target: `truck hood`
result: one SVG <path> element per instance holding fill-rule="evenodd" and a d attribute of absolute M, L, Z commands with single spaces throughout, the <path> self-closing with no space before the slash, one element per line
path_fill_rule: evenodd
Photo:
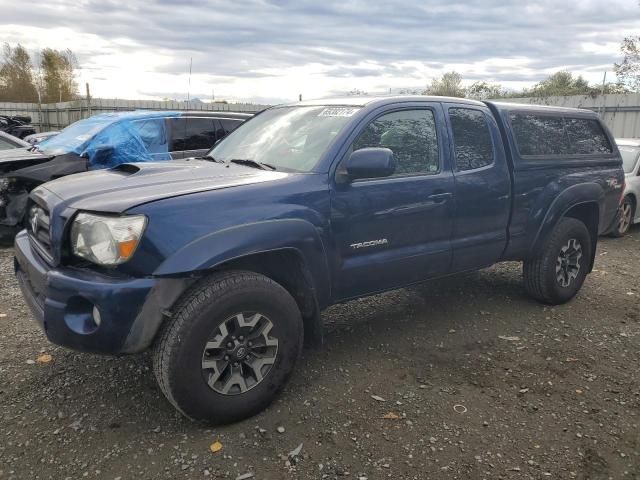
<path fill-rule="evenodd" d="M 31 151 L 27 148 L 13 148 L 15 149 L 0 150 L 0 164 L 7 163 L 26 161 L 32 162 L 37 161 L 44 161 L 52 157 L 35 150 Z"/>
<path fill-rule="evenodd" d="M 206 191 L 277 180 L 287 177 L 286 173 L 261 170 L 234 164 L 223 164 L 200 160 L 175 161 L 123 164 L 111 169 L 82 173 L 58 179 L 34 189 L 33 194 L 44 198 L 51 198 L 47 191 L 60 199 L 68 208 L 119 213 L 138 205 L 172 197 Z"/>

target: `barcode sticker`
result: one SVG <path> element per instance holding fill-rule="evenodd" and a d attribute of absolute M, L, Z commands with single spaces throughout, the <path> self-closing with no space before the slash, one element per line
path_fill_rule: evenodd
<path fill-rule="evenodd" d="M 317 116 L 330 117 L 350 117 L 359 109 L 351 107 L 329 107 L 322 110 Z"/>

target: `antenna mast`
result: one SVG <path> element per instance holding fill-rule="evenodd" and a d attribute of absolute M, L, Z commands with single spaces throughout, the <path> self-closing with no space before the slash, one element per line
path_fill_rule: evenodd
<path fill-rule="evenodd" d="M 190 58 L 189 77 L 188 82 L 187 103 L 189 104 L 190 100 L 190 87 L 191 83 L 192 65 L 192 57 L 190 57 Z"/>

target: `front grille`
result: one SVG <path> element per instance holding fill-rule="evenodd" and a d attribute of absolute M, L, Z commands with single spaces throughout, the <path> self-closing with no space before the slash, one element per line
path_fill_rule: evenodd
<path fill-rule="evenodd" d="M 51 249 L 52 245 L 50 234 L 50 219 L 49 212 L 42 207 L 32 202 L 28 210 L 27 227 L 30 237 L 44 254 L 50 259 L 52 257 L 52 253 Z"/>

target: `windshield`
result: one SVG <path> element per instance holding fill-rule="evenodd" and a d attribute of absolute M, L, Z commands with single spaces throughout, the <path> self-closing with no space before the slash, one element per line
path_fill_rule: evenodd
<path fill-rule="evenodd" d="M 59 134 L 49 138 L 39 143 L 37 148 L 44 153 L 50 155 L 60 155 L 68 153 L 81 153 L 83 146 L 96 134 L 102 130 L 107 126 L 114 122 L 113 118 L 101 116 L 94 117 L 78 121 L 63 129 Z"/>
<path fill-rule="evenodd" d="M 208 155 L 218 161 L 251 160 L 272 166 L 279 170 L 305 172 L 312 171 L 331 142 L 348 121 L 350 117 L 358 111 L 357 107 L 328 106 L 299 107 L 284 107 L 267 110 L 241 126 L 210 151 Z"/>
<path fill-rule="evenodd" d="M 623 161 L 623 166 L 625 173 L 629 173 L 633 171 L 637 159 L 640 152 L 640 147 L 623 146 L 619 146 Z"/>

